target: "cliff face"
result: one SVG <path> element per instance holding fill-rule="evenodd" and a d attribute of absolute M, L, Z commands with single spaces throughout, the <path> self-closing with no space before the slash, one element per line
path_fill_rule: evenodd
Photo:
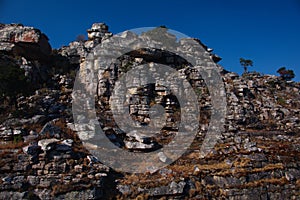
<path fill-rule="evenodd" d="M 37 29 L 20 25 L 0 25 L 0 69 L 8 67 L 22 68 L 27 81 L 36 85 L 33 92 L 26 95 L 17 95 L 16 106 L 9 105 L 7 96 L 1 96 L 0 133 L 0 153 L 1 157 L 0 168 L 0 197 L 12 199 L 108 199 L 117 198 L 126 199 L 135 198 L 156 199 L 160 198 L 177 199 L 298 199 L 300 191 L 300 149 L 299 145 L 300 133 L 300 84 L 292 81 L 286 82 L 279 77 L 254 73 L 249 73 L 242 76 L 227 71 L 218 65 L 224 84 L 227 104 L 225 127 L 212 151 L 204 159 L 200 154 L 200 148 L 206 135 L 211 118 L 212 106 L 211 96 L 201 75 L 191 67 L 187 61 L 170 52 L 149 48 L 131 52 L 120 57 L 115 65 L 107 66 L 99 75 L 96 103 L 97 116 L 102 128 L 110 141 L 124 150 L 142 153 L 152 151 L 171 141 L 176 131 L 176 120 L 178 121 L 178 103 L 166 87 L 153 84 L 149 84 L 139 88 L 133 88 L 130 92 L 131 97 L 138 100 L 129 103 L 130 117 L 142 125 L 151 123 L 150 113 L 152 104 L 157 103 L 161 104 L 167 112 L 165 128 L 153 137 L 142 138 L 137 134 L 123 132 L 114 121 L 110 108 L 109 99 L 113 91 L 115 82 L 130 69 L 138 65 L 154 62 L 167 65 L 177 70 L 192 86 L 197 96 L 200 109 L 200 128 L 191 146 L 182 157 L 167 167 L 159 170 L 155 173 L 135 174 L 116 172 L 101 163 L 84 147 L 80 138 L 73 130 L 72 101 L 71 95 L 76 72 L 84 67 L 86 57 L 95 47 L 112 36 L 105 24 L 96 22 L 88 32 L 88 41 L 74 41 L 66 46 L 51 52 L 47 37 Z M 198 40 L 198 41 L 214 63 L 221 59 Z M 126 37 L 136 37 L 128 33 Z"/>

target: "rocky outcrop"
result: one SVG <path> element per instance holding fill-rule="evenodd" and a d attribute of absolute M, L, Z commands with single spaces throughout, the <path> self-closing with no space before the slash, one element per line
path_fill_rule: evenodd
<path fill-rule="evenodd" d="M 111 34 L 108 30 L 109 27 L 104 23 L 94 23 L 91 28 L 87 30 L 88 35 L 88 39 L 91 40 L 97 41 L 98 39 L 98 42 L 102 42 L 101 41 L 106 39 L 112 36 L 112 32 Z"/>
<path fill-rule="evenodd" d="M 59 49 L 58 52 L 61 55 L 68 58 L 69 59 L 71 64 L 79 64 L 84 61 L 84 60 L 87 55 L 96 45 L 100 44 L 103 40 L 107 39 L 112 36 L 112 34 L 108 29 L 109 27 L 104 23 L 94 23 L 91 28 L 87 30 L 88 36 L 88 40 L 86 41 L 77 41 L 71 42 L 68 46 L 64 46 Z"/>
<path fill-rule="evenodd" d="M 48 82 L 52 62 L 51 57 L 52 50 L 48 41 L 48 37 L 38 29 L 32 27 L 24 26 L 21 24 L 0 24 L 0 70 L 4 75 L 1 80 L 6 79 L 11 84 L 19 84 L 18 89 L 10 88 L 7 86 L 0 89 L 3 90 L 8 90 L 7 93 L 9 93 L 16 95 L 12 90 L 17 90 L 24 94 L 33 93 L 34 90 L 49 84 L 49 80 Z M 22 71 L 25 77 L 15 72 Z M 12 77 L 13 75 L 18 77 Z M 11 80 L 15 78 L 15 81 Z"/>
<path fill-rule="evenodd" d="M 232 130 L 235 129 L 243 131 L 247 129 L 262 130 L 272 130 L 281 131 L 285 133 L 297 133 L 300 131 L 299 122 L 300 117 L 299 112 L 300 112 L 299 107 L 299 83 L 292 82 L 288 83 L 275 76 L 262 76 L 256 73 L 251 73 L 243 75 L 243 77 L 239 77 L 234 73 L 228 73 L 224 75 L 225 84 L 228 95 L 227 103 L 229 112 L 227 117 L 228 121 L 228 129 Z"/>
<path fill-rule="evenodd" d="M 29 60 L 47 59 L 51 52 L 51 47 L 48 41 L 48 37 L 39 30 L 32 27 L 23 26 L 22 24 L 0 24 L 0 51 L 10 52 L 15 55 L 24 57 Z"/>
<path fill-rule="evenodd" d="M 104 193 L 103 186 L 104 181 L 108 175 L 109 169 L 100 163 L 85 151 L 81 146 L 80 140 L 70 129 L 63 127 L 60 120 L 56 120 L 52 122 L 52 129 L 49 128 L 50 125 L 45 126 L 38 135 L 34 132 L 24 135 L 25 142 L 20 141 L 16 147 L 12 146 L 7 146 L 10 144 L 2 144 L 0 150 L 2 159 L 5 159 L 5 162 L 1 162 L 0 166 L 1 176 L 1 180 L 0 194 L 1 198 L 6 197 L 10 199 L 30 199 L 34 198 L 41 199 L 68 199 L 78 198 L 83 199 L 98 199 L 102 197 Z M 51 130 L 56 130 L 55 135 L 51 135 Z"/>
<path fill-rule="evenodd" d="M 0 125 L 0 199 L 111 199 L 115 198 L 126 199 L 156 199 L 160 198 L 179 199 L 298 199 L 300 190 L 300 120 L 300 83 L 283 80 L 276 76 L 247 73 L 242 76 L 227 71 L 218 65 L 224 83 L 227 105 L 225 128 L 211 152 L 204 159 L 199 151 L 207 132 L 211 117 L 212 99 L 202 76 L 185 60 L 173 53 L 152 48 L 133 51 L 121 56 L 115 64 L 108 66 L 100 74 L 96 102 L 97 117 L 103 130 L 110 141 L 123 150 L 140 153 L 153 151 L 172 141 L 177 130 L 176 123 L 180 106 L 175 98 L 166 87 L 156 84 L 150 84 L 136 88 L 132 87 L 128 92 L 132 98 L 128 106 L 131 119 L 144 126 L 150 123 L 153 118 L 153 105 L 160 104 L 166 113 L 166 123 L 162 131 L 151 136 L 138 131 L 123 132 L 115 122 L 109 105 L 115 82 L 124 74 L 135 66 L 153 62 L 170 66 L 179 71 L 180 75 L 189 81 L 197 96 L 201 114 L 199 119 L 200 125 L 198 133 L 190 147 L 182 157 L 167 167 L 161 169 L 154 173 L 136 174 L 118 173 L 105 166 L 86 149 L 74 129 L 72 110 L 72 92 L 74 77 L 69 70 L 82 66 L 88 53 L 112 35 L 105 24 L 96 22 L 88 32 L 89 41 L 76 41 L 55 51 L 54 62 L 46 63 L 48 67 L 53 65 L 66 66 L 66 70 L 58 70 L 48 75 L 51 87 L 36 90 L 35 94 L 17 97 L 17 109 L 5 110 L 1 106 Z M 0 36 L 0 48 L 3 54 L 2 63 L 8 62 L 16 66 L 26 68 L 29 77 L 33 74 L 29 66 L 36 66 L 47 53 L 42 44 L 48 40 L 39 30 L 18 25 L 1 25 Z M 198 41 L 215 64 L 219 59 L 210 49 Z M 16 50 L 21 47 L 29 51 L 33 46 L 38 52 L 35 57 Z M 122 37 L 137 37 L 127 31 Z M 168 157 L 161 155 L 158 159 L 166 161 Z M 17 58 L 10 54 L 15 53 L 21 57 Z"/>

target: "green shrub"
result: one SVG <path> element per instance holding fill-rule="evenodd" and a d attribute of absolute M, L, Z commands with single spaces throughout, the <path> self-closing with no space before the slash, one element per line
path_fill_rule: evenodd
<path fill-rule="evenodd" d="M 279 73 L 281 78 L 287 81 L 289 81 L 293 79 L 294 77 L 295 79 L 295 75 L 293 70 L 288 70 L 284 67 L 282 67 L 278 69 L 277 72 L 278 73 Z"/>
<path fill-rule="evenodd" d="M 29 81 L 25 75 L 25 71 L 18 66 L 11 63 L 8 65 L 0 64 L 0 94 L 1 98 L 8 97 L 11 103 L 16 103 L 17 96 L 20 94 L 22 95 L 26 95 L 30 94 L 33 90 L 31 85 Z"/>
<path fill-rule="evenodd" d="M 280 105 L 286 105 L 286 102 L 284 98 L 280 97 L 277 99 L 277 103 Z"/>
<path fill-rule="evenodd" d="M 23 139 L 21 135 L 14 135 L 13 138 L 13 143 L 15 143 L 15 144 L 23 141 Z"/>

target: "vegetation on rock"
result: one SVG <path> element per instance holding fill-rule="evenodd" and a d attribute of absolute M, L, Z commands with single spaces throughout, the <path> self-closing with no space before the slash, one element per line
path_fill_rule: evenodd
<path fill-rule="evenodd" d="M 244 68 L 244 73 L 247 73 L 248 72 L 248 68 L 249 66 L 253 66 L 253 61 L 249 59 L 240 58 L 240 63 Z"/>
<path fill-rule="evenodd" d="M 293 70 L 289 70 L 285 68 L 287 67 L 282 67 L 278 69 L 277 72 L 278 74 L 279 72 L 280 77 L 284 80 L 289 81 L 293 79 L 294 77 L 295 79 L 295 75 Z"/>

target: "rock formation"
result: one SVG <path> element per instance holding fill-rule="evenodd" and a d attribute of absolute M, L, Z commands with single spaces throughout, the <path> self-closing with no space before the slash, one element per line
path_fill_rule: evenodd
<path fill-rule="evenodd" d="M 152 84 L 137 88 L 133 88 L 129 91 L 132 98 L 129 107 L 131 118 L 144 126 L 151 122 L 150 110 L 153 103 L 160 103 L 166 111 L 166 127 L 153 137 L 145 137 L 134 131 L 126 133 L 115 124 L 109 105 L 109 100 L 116 80 L 123 74 L 135 66 L 152 62 L 164 64 L 176 68 L 184 78 L 188 80 L 197 95 L 200 108 L 200 127 L 197 135 L 191 146 L 183 156 L 169 166 L 154 173 L 132 174 L 117 172 L 104 165 L 86 149 L 74 129 L 72 110 L 72 91 L 75 70 L 82 70 L 88 53 L 112 36 L 105 23 L 95 23 L 88 31 L 88 41 L 75 41 L 59 49 L 51 51 L 47 37 L 35 28 L 14 24 L 8 25 L 0 24 L 0 68 L 9 63 L 24 69 L 24 73 L 32 83 L 38 82 L 46 85 L 37 87 L 32 95 L 17 95 L 17 107 L 9 107 L 1 95 L 0 132 L 0 199 L 133 199 L 137 198 L 156 199 L 298 199 L 300 190 L 300 134 L 300 83 L 291 81 L 287 82 L 275 76 L 250 73 L 242 75 L 227 71 L 218 65 L 225 87 L 227 106 L 225 128 L 212 151 L 203 159 L 200 154 L 200 147 L 207 132 L 211 117 L 212 99 L 203 78 L 188 62 L 177 55 L 166 51 L 150 48 L 130 52 L 120 57 L 115 65 L 107 66 L 99 75 L 96 105 L 98 119 L 107 137 L 117 146 L 127 151 L 133 151 L 141 153 L 155 150 L 170 142 L 176 132 L 176 120 L 178 120 L 178 103 L 166 87 Z M 211 62 L 217 62 L 221 59 L 197 39 L 197 41 L 211 58 Z M 132 33 L 127 33 L 126 37 L 136 37 Z"/>
<path fill-rule="evenodd" d="M 12 53 L 17 56 L 22 56 L 29 60 L 46 59 L 50 55 L 51 51 L 51 47 L 48 42 L 48 37 L 39 30 L 32 27 L 23 26 L 22 24 L 0 24 L 0 51 L 4 51 Z"/>

